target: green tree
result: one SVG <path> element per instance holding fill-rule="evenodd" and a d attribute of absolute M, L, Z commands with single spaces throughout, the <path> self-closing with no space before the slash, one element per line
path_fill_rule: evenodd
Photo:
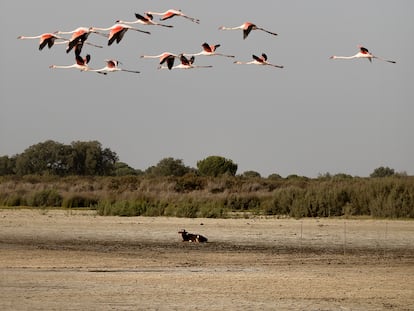
<path fill-rule="evenodd" d="M 352 175 L 343 173 L 338 173 L 333 176 L 333 177 L 338 180 L 341 179 L 352 179 L 353 177 Z"/>
<path fill-rule="evenodd" d="M 103 149 L 101 145 L 98 141 L 91 141 L 87 142 L 77 141 L 71 144 L 72 148 L 71 167 L 74 175 L 99 175 L 103 176 L 108 175 L 114 175 L 115 164 L 118 160 L 116 153 L 107 148 Z"/>
<path fill-rule="evenodd" d="M 242 177 L 249 178 L 261 178 L 261 177 L 260 173 L 259 173 L 255 171 L 249 170 L 251 171 L 247 171 L 243 172 Z"/>
<path fill-rule="evenodd" d="M 127 164 L 123 162 L 116 162 L 114 166 L 114 175 L 117 176 L 137 175 L 139 175 L 143 173 L 131 167 Z"/>
<path fill-rule="evenodd" d="M 270 174 L 267 178 L 273 180 L 278 180 L 283 179 L 282 176 L 276 173 L 274 173 Z"/>
<path fill-rule="evenodd" d="M 206 158 L 197 162 L 197 167 L 200 175 L 207 176 L 212 176 L 216 177 L 224 174 L 228 174 L 232 176 L 236 174 L 238 166 L 232 160 L 219 156 L 210 156 Z"/>
<path fill-rule="evenodd" d="M 386 177 L 395 175 L 395 170 L 388 167 L 377 167 L 370 175 L 370 177 L 374 178 L 379 177 Z"/>
<path fill-rule="evenodd" d="M 37 174 L 65 175 L 69 168 L 70 157 L 71 151 L 69 147 L 57 142 L 50 140 L 33 145 L 28 148 L 21 154 L 17 156 L 16 163 L 16 172 L 18 175 Z"/>
<path fill-rule="evenodd" d="M 101 145 L 98 141 L 86 142 L 75 142 L 70 145 L 66 145 L 50 140 L 33 145 L 28 148 L 22 153 L 16 156 L 16 161 L 15 170 L 17 175 L 39 174 L 44 175 L 44 174 L 64 176 L 67 175 L 111 175 L 114 171 L 114 165 L 118 160 L 117 155 L 108 148 L 102 149 Z"/>
<path fill-rule="evenodd" d="M 16 174 L 15 173 L 16 158 L 15 157 L 3 156 L 1 157 L 0 158 L 0 176 Z"/>
<path fill-rule="evenodd" d="M 101 157 L 100 166 L 98 173 L 100 175 L 113 175 L 114 173 L 115 163 L 118 162 L 119 158 L 116 153 L 108 148 L 104 148 L 101 153 Z"/>
<path fill-rule="evenodd" d="M 183 176 L 191 171 L 191 169 L 183 164 L 183 161 L 180 159 L 175 159 L 171 157 L 168 157 L 163 159 L 159 161 L 157 165 L 149 168 L 148 167 L 147 174 L 155 176 Z"/>

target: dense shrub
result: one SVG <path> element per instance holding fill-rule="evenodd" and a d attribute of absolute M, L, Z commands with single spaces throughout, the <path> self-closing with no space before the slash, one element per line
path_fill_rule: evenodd
<path fill-rule="evenodd" d="M 62 207 L 67 208 L 92 208 L 96 206 L 98 202 L 98 199 L 89 195 L 77 194 L 72 194 L 65 197 L 63 198 Z"/>
<path fill-rule="evenodd" d="M 191 168 L 184 165 L 183 161 L 180 159 L 176 159 L 169 157 L 161 160 L 160 160 L 156 166 L 153 166 L 147 169 L 146 173 L 149 175 L 154 176 L 183 176 L 191 171 Z"/>
<path fill-rule="evenodd" d="M 244 196 L 234 195 L 235 194 L 231 195 L 226 199 L 225 206 L 231 210 L 236 211 L 245 211 L 258 209 L 260 207 L 261 201 L 257 196 L 253 195 Z"/>
<path fill-rule="evenodd" d="M 283 215 L 294 217 L 366 216 L 394 218 L 414 218 L 414 178 L 407 176 L 396 176 L 377 178 L 347 178 L 326 175 L 317 179 L 309 179 L 292 175 L 289 179 L 278 179 L 248 178 L 237 176 L 205 177 L 190 173 L 181 177 L 156 177 L 150 178 L 142 176 L 104 177 L 81 177 L 77 176 L 60 178 L 55 176 L 41 176 L 33 175 L 21 177 L 0 177 L 0 205 L 7 206 L 56 207 L 74 208 L 81 207 L 97 209 L 99 215 L 146 216 L 209 217 L 228 217 L 229 213 L 233 215 L 249 215 L 253 214 L 270 215 Z"/>
<path fill-rule="evenodd" d="M 209 218 L 226 218 L 228 214 L 228 212 L 225 208 L 222 203 L 212 201 L 214 202 L 207 202 L 201 206 L 198 213 L 198 217 Z"/>
<path fill-rule="evenodd" d="M 387 167 L 377 167 L 370 175 L 370 177 L 375 178 L 380 178 L 392 176 L 395 174 L 395 170 L 391 168 Z"/>
<path fill-rule="evenodd" d="M 221 175 L 225 175 L 234 176 L 237 171 L 238 165 L 231 160 L 220 156 L 210 156 L 206 158 L 197 162 L 198 171 L 201 175 L 206 176 L 211 176 L 216 177 Z"/>
<path fill-rule="evenodd" d="M 20 194 L 16 193 L 13 193 L 6 197 L 3 203 L 5 206 L 14 207 L 23 206 L 27 205 L 27 202 L 24 196 Z"/>
<path fill-rule="evenodd" d="M 96 207 L 97 211 L 99 215 L 108 216 L 116 216 L 114 215 L 123 216 L 140 216 L 145 215 L 150 208 L 151 204 L 148 200 L 144 199 L 131 200 L 133 201 L 127 200 L 115 201 L 113 202 L 106 200 L 99 201 Z"/>
<path fill-rule="evenodd" d="M 28 201 L 28 205 L 34 207 L 58 207 L 62 206 L 63 197 L 54 189 L 45 189 L 47 190 L 43 190 L 36 192 L 30 197 Z"/>
<path fill-rule="evenodd" d="M 194 174 L 188 174 L 180 178 L 177 179 L 177 180 L 174 188 L 176 192 L 183 193 L 187 193 L 189 192 L 203 190 L 205 186 L 205 183 L 203 178 L 199 177 Z"/>
<path fill-rule="evenodd" d="M 197 217 L 198 211 L 198 204 L 194 203 L 190 201 L 191 202 L 183 202 L 175 207 L 175 217 L 195 218 Z"/>

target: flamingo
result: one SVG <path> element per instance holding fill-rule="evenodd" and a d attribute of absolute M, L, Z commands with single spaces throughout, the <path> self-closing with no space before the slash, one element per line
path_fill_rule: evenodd
<path fill-rule="evenodd" d="M 43 33 L 43 34 L 36 36 L 18 36 L 17 39 L 40 39 L 39 42 L 39 50 L 42 50 L 47 45 L 49 49 L 54 45 L 56 40 L 64 40 L 64 42 L 56 42 L 56 44 L 63 44 L 68 41 L 67 40 L 53 33 Z"/>
<path fill-rule="evenodd" d="M 166 11 L 161 13 L 157 12 L 145 12 L 146 15 L 152 18 L 152 14 L 153 15 L 163 16 L 159 19 L 163 21 L 164 20 L 169 19 L 175 16 L 180 16 L 184 18 L 188 19 L 198 24 L 200 23 L 199 19 L 194 18 L 189 16 L 185 14 L 180 10 L 172 9 L 170 9 Z"/>
<path fill-rule="evenodd" d="M 127 21 L 117 20 L 116 23 L 131 24 L 137 24 L 150 25 L 154 25 L 171 28 L 173 27 L 172 25 L 168 25 L 159 23 L 153 21 L 153 16 L 148 14 L 144 14 L 147 16 L 143 16 L 137 13 L 135 13 L 135 15 L 137 19 L 136 21 L 129 22 Z"/>
<path fill-rule="evenodd" d="M 179 54 L 178 57 L 180 58 L 181 64 L 178 65 L 171 68 L 163 66 L 159 66 L 158 69 L 186 69 L 205 68 L 212 68 L 212 66 L 194 66 L 193 64 L 195 60 L 195 56 L 193 56 L 189 59 L 182 54 Z"/>
<path fill-rule="evenodd" d="M 90 68 L 89 69 L 88 64 L 91 58 L 89 54 L 87 54 L 85 58 L 83 58 L 79 55 L 76 55 L 76 63 L 72 65 L 63 65 L 65 66 L 58 65 L 53 65 L 49 66 L 49 68 L 54 69 L 58 68 L 63 69 L 69 69 L 71 68 L 78 69 L 81 71 L 92 71 L 94 70 Z"/>
<path fill-rule="evenodd" d="M 284 66 L 271 64 L 272 63 L 267 62 L 267 55 L 264 53 L 262 53 L 261 56 L 252 55 L 253 61 L 248 62 L 244 62 L 236 61 L 233 63 L 238 64 L 244 64 L 251 65 L 249 64 L 258 65 L 266 65 L 278 68 L 284 68 Z"/>
<path fill-rule="evenodd" d="M 82 42 L 82 43 L 86 41 L 90 33 L 93 32 L 98 34 L 103 35 L 92 30 L 92 27 L 79 27 L 74 30 L 65 32 L 66 31 L 58 31 L 54 33 L 57 34 L 72 34 L 71 38 L 67 41 L 68 45 L 66 51 L 68 53 L 76 46 L 77 46 L 78 42 Z M 97 45 L 90 43 L 85 43 L 95 47 L 102 48 L 102 46 Z"/>
<path fill-rule="evenodd" d="M 236 57 L 233 55 L 229 55 L 221 54 L 216 52 L 216 49 L 221 46 L 220 44 L 212 45 L 207 44 L 209 43 L 204 42 L 202 45 L 203 50 L 201 52 L 194 54 L 185 54 L 188 55 L 197 56 L 201 55 L 208 56 L 214 56 L 214 55 L 227 57 L 232 58 Z"/>
<path fill-rule="evenodd" d="M 170 71 L 171 70 L 174 64 L 175 60 L 175 58 L 178 58 L 179 56 L 175 54 L 168 52 L 164 52 L 164 53 L 157 55 L 142 55 L 139 57 L 144 58 L 151 58 L 151 59 L 155 58 L 159 58 L 159 64 L 161 65 L 165 63 L 167 63 L 167 67 Z"/>
<path fill-rule="evenodd" d="M 396 62 L 391 60 L 387 60 L 385 59 L 374 55 L 369 52 L 368 49 L 360 45 L 358 45 L 358 47 L 360 50 L 358 53 L 352 56 L 331 56 L 330 59 L 348 59 L 361 58 L 365 58 L 372 62 L 372 59 L 378 59 L 386 62 L 393 63 L 395 64 Z"/>
<path fill-rule="evenodd" d="M 106 62 L 106 66 L 100 69 L 95 70 L 91 70 L 105 75 L 108 73 L 111 72 L 121 71 L 133 73 L 141 73 L 138 71 L 129 70 L 118 67 L 119 64 L 121 64 L 118 60 L 112 59 L 108 59 L 110 60 L 105 60 Z"/>
<path fill-rule="evenodd" d="M 229 27 L 221 26 L 220 25 L 219 30 L 239 30 L 239 29 L 243 30 L 243 39 L 246 39 L 251 31 L 254 30 L 260 30 L 275 36 L 279 35 L 278 34 L 267 30 L 260 27 L 250 22 L 246 22 L 241 25 L 236 27 Z"/>
<path fill-rule="evenodd" d="M 129 29 L 132 30 L 148 34 L 152 34 L 150 32 L 144 31 L 125 24 L 119 23 L 117 23 L 112 26 L 107 28 L 103 28 L 91 27 L 92 31 L 110 31 L 108 41 L 108 46 L 112 45 L 112 43 L 116 40 L 117 43 L 120 43 L 124 35 Z"/>

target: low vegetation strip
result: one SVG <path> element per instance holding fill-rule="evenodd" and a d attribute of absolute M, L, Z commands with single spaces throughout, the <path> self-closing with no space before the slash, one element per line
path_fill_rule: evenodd
<path fill-rule="evenodd" d="M 380 178 L 338 177 L 327 177 L 311 179 L 305 177 L 285 178 L 271 178 L 232 176 L 208 177 L 189 174 L 180 177 L 149 177 L 143 176 L 95 177 L 73 176 L 68 177 L 46 176 L 0 176 L 0 205 L 9 207 L 60 208 L 89 208 L 96 209 L 99 215 L 140 216 L 164 216 L 222 218 L 247 215 L 277 215 L 295 217 L 363 216 L 387 218 L 414 218 L 414 176 L 396 176 Z"/>

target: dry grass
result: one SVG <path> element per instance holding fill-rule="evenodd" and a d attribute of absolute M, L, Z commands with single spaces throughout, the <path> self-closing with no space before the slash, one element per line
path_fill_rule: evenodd
<path fill-rule="evenodd" d="M 107 177 L 64 177 L 44 176 L 0 177 L 0 205 L 6 206 L 59 207 L 85 207 L 98 209 L 102 215 L 123 215 L 127 216 L 148 215 L 156 215 L 190 217 L 225 217 L 235 212 L 240 213 L 244 212 L 257 215 L 288 215 L 292 217 L 365 216 L 397 218 L 414 218 L 414 178 L 405 176 L 382 178 L 331 178 L 311 179 L 298 177 L 285 179 L 248 178 L 227 176 L 215 178 L 187 175 L 183 177 L 164 177 L 152 178 L 141 176 Z"/>

